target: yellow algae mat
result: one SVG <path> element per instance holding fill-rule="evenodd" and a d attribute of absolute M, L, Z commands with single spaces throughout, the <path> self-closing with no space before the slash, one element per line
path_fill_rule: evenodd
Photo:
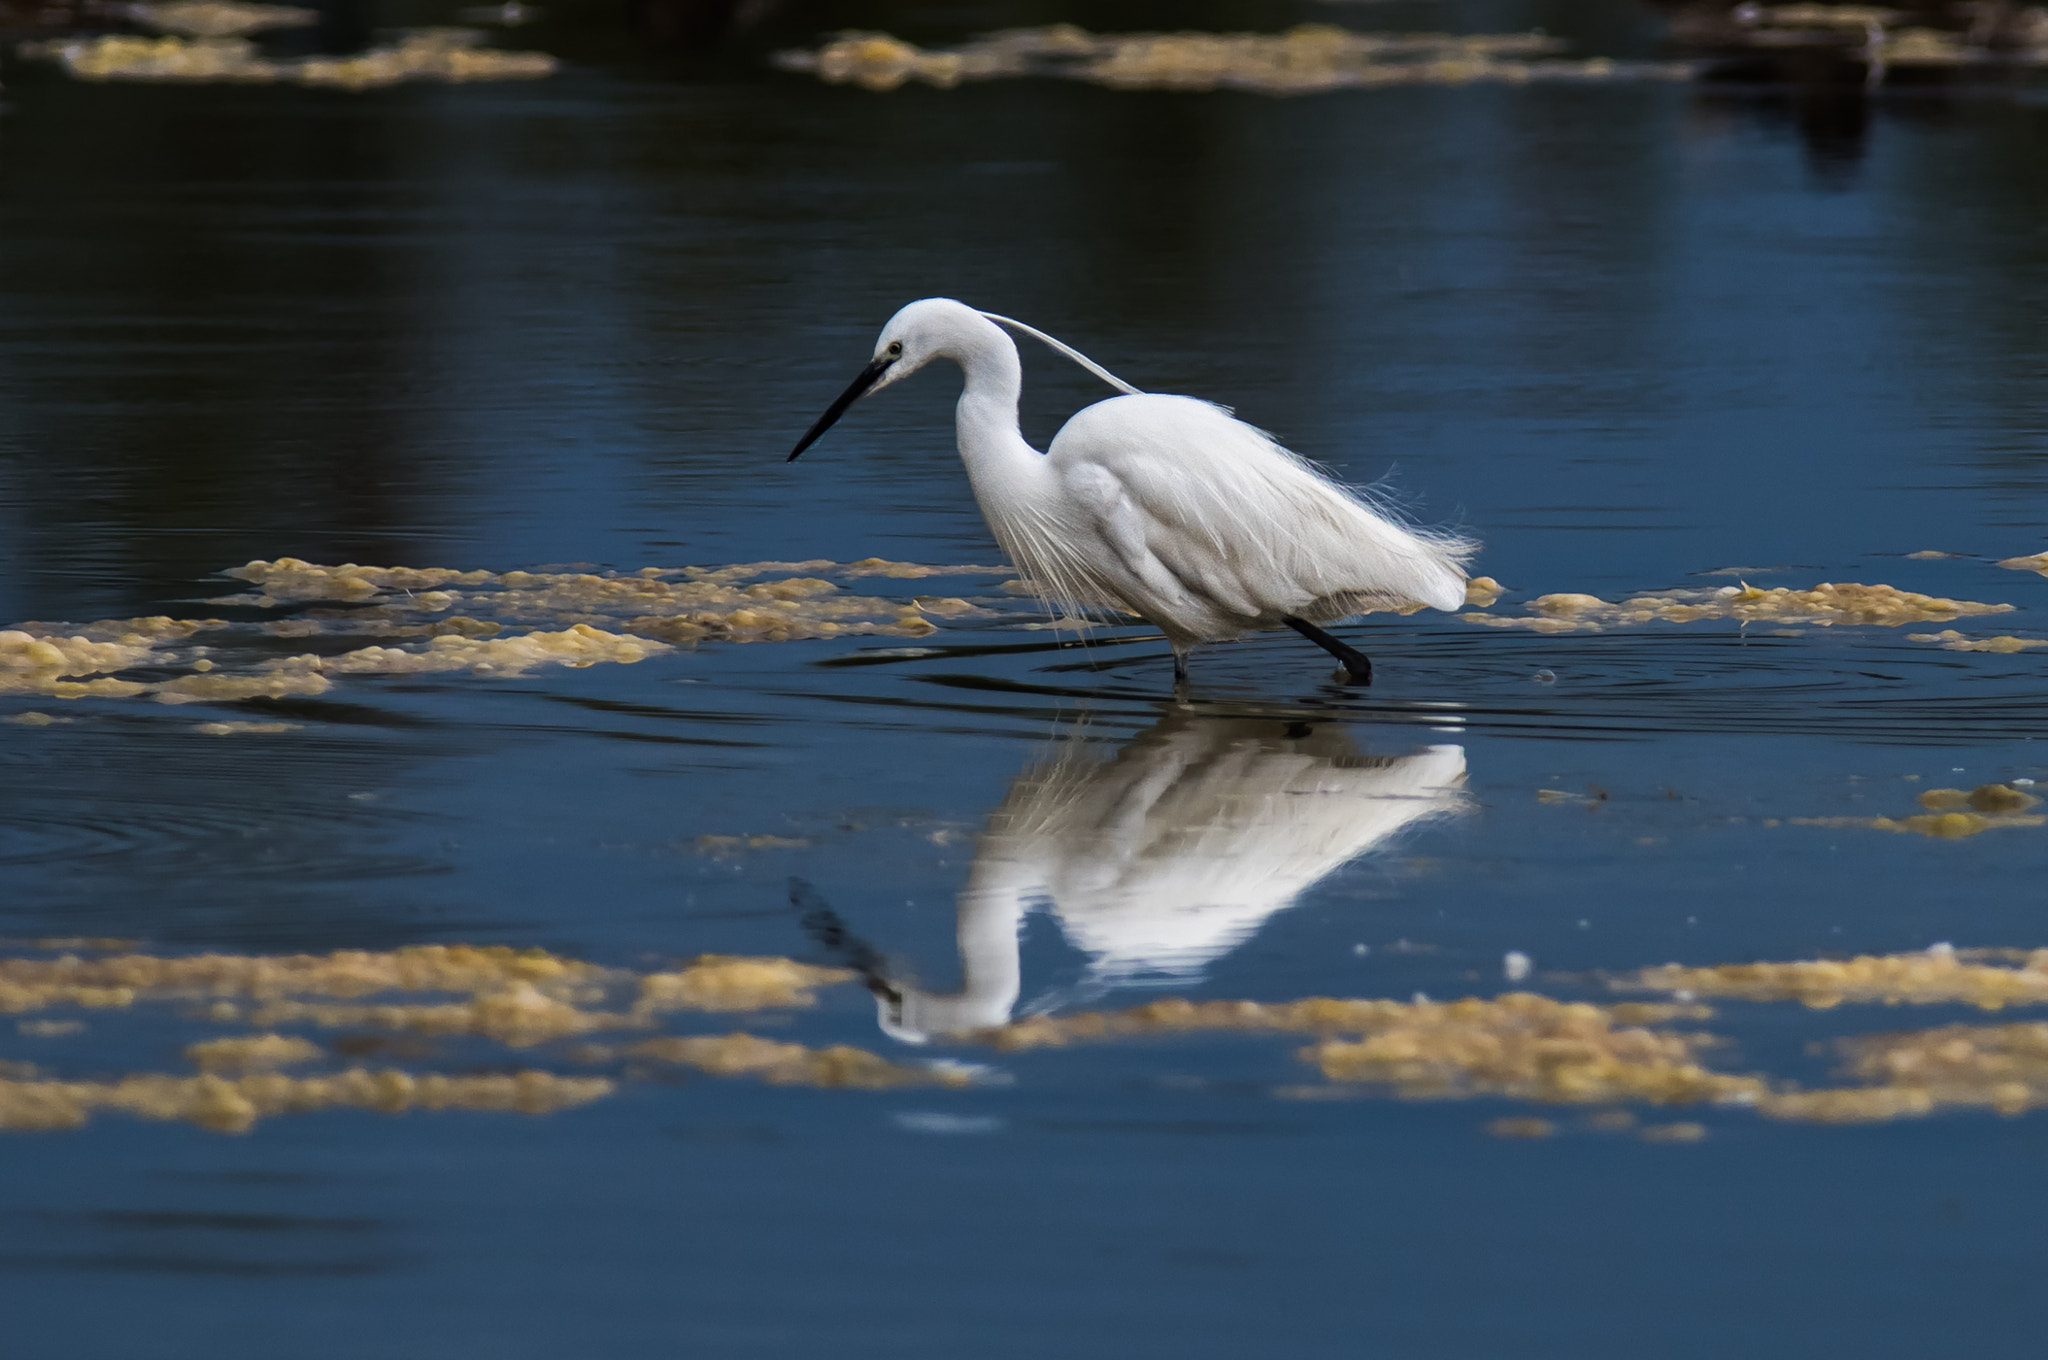
<path fill-rule="evenodd" d="M 214 0 L 171 0 L 125 6 L 123 17 L 158 32 L 156 37 L 117 33 L 81 34 L 20 45 L 20 55 L 52 61 L 77 78 L 95 82 L 292 84 L 357 91 L 410 81 L 463 82 L 546 77 L 558 69 L 556 58 L 541 52 L 497 50 L 484 45 L 488 35 L 476 28 L 436 27 L 405 29 L 393 39 L 352 55 L 281 58 L 265 55 L 251 36 L 273 30 L 312 27 L 320 21 L 317 10 L 291 6 Z"/>
<path fill-rule="evenodd" d="M 544 666 L 629 664 L 700 643 L 774 642 L 863 636 L 926 637 L 945 623 L 1013 615 L 1030 585 L 1011 578 L 984 595 L 881 596 L 860 591 L 862 580 L 952 577 L 1015 578 L 1008 566 L 933 565 L 870 559 L 845 564 L 819 560 L 607 572 L 572 570 L 505 571 L 319 564 L 283 558 L 249 563 L 222 573 L 250 587 L 203 603 L 258 615 L 253 619 L 142 617 L 82 623 L 24 622 L 0 631 L 0 692 L 62 699 L 146 697 L 167 704 L 321 695 L 341 676 L 453 673 L 512 678 Z M 1643 594 L 1612 602 L 1584 593 L 1542 594 L 1511 612 L 1491 612 L 1505 591 L 1484 575 L 1468 583 L 1466 623 L 1547 633 L 1596 632 L 1619 627 L 1711 621 L 1895 628 L 2013 612 L 2016 606 L 1919 594 L 1886 585 L 1824 583 L 1804 589 L 1739 586 Z M 2002 635 L 1976 638 L 1952 628 L 1908 637 L 1953 651 L 2010 653 L 2048 645 L 2048 639 Z M 247 724 L 212 724 L 215 734 L 285 729 Z M 1998 564 L 2033 569 L 2037 558 Z"/>
<path fill-rule="evenodd" d="M 881 93 L 912 82 L 942 88 L 991 79 L 1033 76 L 1076 80 L 1123 90 L 1238 91 L 1285 95 L 1402 85 L 1453 85 L 1480 82 L 1683 80 L 1693 73 L 1686 63 L 1559 59 L 1564 43 L 1540 32 L 1489 34 L 1358 32 L 1326 24 L 1304 24 L 1273 34 L 1184 31 L 1169 33 L 1093 33 L 1070 24 L 996 31 L 954 48 L 924 49 L 881 32 L 844 32 L 818 49 L 777 53 L 777 66 Z"/>
<path fill-rule="evenodd" d="M 1744 580 L 1740 585 L 1641 592 L 1614 601 L 1578 591 L 1541 594 L 1518 605 L 1515 612 L 1491 612 L 1506 590 L 1490 577 L 1478 577 L 1468 584 L 1468 612 L 1457 616 L 1463 621 L 1487 627 L 1545 633 L 1595 633 L 1644 625 L 1728 621 L 1743 627 L 1771 624 L 1774 636 L 1798 636 L 1804 628 L 1865 627 L 1894 628 L 1915 624 L 1939 624 L 2016 612 L 2019 606 L 1924 594 L 1880 583 L 1822 582 L 1810 587 L 1758 587 Z M 2010 654 L 2048 646 L 2048 638 L 1997 633 L 1979 635 L 1947 627 L 1937 632 L 1910 632 L 1908 641 L 1934 644 L 1948 651 Z M 2047 573 L 2048 553 L 2040 557 L 2004 559 L 1996 566 Z"/>
<path fill-rule="evenodd" d="M 1809 589 L 1744 585 L 1647 593 L 1612 602 L 1584 593 L 1551 593 L 1530 600 L 1523 615 L 1470 613 L 1459 617 L 1490 627 L 1525 629 L 1538 632 L 1578 632 L 1657 622 L 1684 623 L 1708 620 L 1782 624 L 1896 626 L 2012 612 L 2013 604 L 1990 604 L 1921 594 L 1881 584 L 1821 583 Z M 1954 632 L 1914 639 L 1941 642 L 1963 636 Z"/>
<path fill-rule="evenodd" d="M 574 571 L 489 571 L 313 564 L 289 558 L 252 562 L 224 573 L 252 588 L 205 603 L 289 616 L 247 623 L 159 616 L 77 624 L 23 623 L 0 632 L 0 693 L 66 698 L 147 696 L 166 704 L 323 695 L 338 676 L 460 672 L 514 677 L 544 665 L 630 664 L 698 642 L 783 641 L 865 635 L 924 637 L 937 629 L 933 620 L 968 618 L 991 612 L 958 596 L 876 597 L 840 584 L 867 578 L 910 580 L 939 576 L 1009 576 L 1008 567 L 935 566 L 870 559 L 845 565 L 822 560 L 640 570 L 629 574 Z M 278 657 L 276 646 L 300 641 L 321 648 Z M 327 639 L 381 641 L 336 649 Z M 257 641 L 271 648 L 268 657 L 254 652 Z M 218 643 L 249 643 L 230 652 Z"/>
<path fill-rule="evenodd" d="M 0 955 L 0 1012 L 13 1028 L 0 1069 L 0 1130 L 76 1129 L 103 1111 L 241 1133 L 266 1118 L 344 1108 L 390 1113 L 455 1109 L 545 1114 L 608 1098 L 623 1084 L 677 1073 L 832 1089 L 969 1088 L 999 1075 L 987 1064 L 945 1060 L 898 1061 L 850 1044 L 805 1045 L 729 1028 L 737 1015 L 779 1025 L 817 1004 L 820 990 L 856 985 L 856 974 L 779 957 L 704 956 L 644 972 L 501 946 L 434 945 L 313 955 L 151 955 L 120 941 L 40 940 Z M 1957 950 L 1944 945 L 1913 954 L 1706 966 L 1666 965 L 1606 979 L 1610 991 L 1660 994 L 1655 1000 L 1571 1001 L 1525 991 L 1448 1001 L 1316 997 L 1287 1002 L 1161 1000 L 1133 1008 L 1048 1016 L 951 1036 L 956 1046 L 995 1062 L 1079 1045 L 1126 1044 L 1140 1064 L 1159 1060 L 1162 1041 L 1206 1034 L 1305 1040 L 1269 1093 L 1277 1099 L 1489 1097 L 1586 1109 L 1587 1128 L 1635 1128 L 1635 1108 L 1736 1107 L 1773 1120 L 1859 1124 L 1975 1107 L 2013 1116 L 2048 1104 L 2048 1019 L 1877 1031 L 1829 1041 L 1840 1084 L 1814 1087 L 1742 1068 L 1731 1043 L 1702 1026 L 1716 1018 L 1707 1001 L 1836 1007 L 1945 1005 L 1991 1012 L 2048 1005 L 2048 950 Z M 67 1077 L 82 1047 L 94 1048 L 91 1070 L 104 1073 L 103 1048 L 140 1020 L 156 1034 L 171 1020 L 200 1035 L 185 1048 L 186 1071 Z M 1505 1137 L 1544 1136 L 1557 1126 L 1534 1116 L 1494 1120 L 1487 1128 Z M 1685 1121 L 1639 1128 L 1643 1138 L 1679 1142 L 1705 1136 L 1705 1126 Z M 502 1062 L 480 1065 L 477 1045 L 502 1051 Z"/>
<path fill-rule="evenodd" d="M 913 83 L 945 89 L 980 81 L 1031 76 L 1075 80 L 1122 90 L 1237 91 L 1282 95 L 1400 86 L 1689 80 L 1701 69 L 1692 62 L 1559 57 L 1567 44 L 1541 31 L 1491 34 L 1359 31 L 1328 24 L 1302 24 L 1278 33 L 1188 31 L 1097 33 L 1066 23 L 990 32 L 953 48 L 923 48 L 882 32 L 845 31 L 818 48 L 778 52 L 775 65 L 881 93 Z M 2027 67 L 2048 64 L 2048 45 L 2027 42 L 2025 19 L 2011 41 L 1986 46 L 1982 19 L 1967 33 L 1911 25 L 1893 28 L 1902 11 L 1861 6 L 1805 4 L 1751 8 L 1723 39 L 1781 53 L 1803 45 L 1847 52 L 1840 30 L 1855 30 L 1857 52 L 1876 59 L 1872 69 L 1880 78 L 1887 68 Z"/>
<path fill-rule="evenodd" d="M 1898 834 L 1914 834 L 1936 839 L 1960 839 L 1999 829 L 2048 827 L 2048 816 L 2029 811 L 2042 803 L 2039 797 L 2011 784 L 1991 783 L 1971 789 L 1937 788 L 1922 791 L 1915 801 L 1926 811 L 1897 817 L 1875 816 L 1766 817 L 1759 824 L 1770 829 L 1784 826 L 1835 829 L 1865 829 Z M 1599 806 L 1605 793 L 1582 793 L 1539 787 L 1534 793 L 1540 803 L 1590 808 Z"/>

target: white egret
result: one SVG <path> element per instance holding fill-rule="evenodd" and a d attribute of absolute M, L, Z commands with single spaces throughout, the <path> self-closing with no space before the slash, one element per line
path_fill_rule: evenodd
<path fill-rule="evenodd" d="M 999 544 L 1047 606 L 1071 614 L 1094 607 L 1125 611 L 1158 626 L 1173 649 L 1177 690 L 1187 685 L 1187 656 L 1196 645 L 1284 625 L 1338 657 L 1353 683 L 1370 684 L 1370 659 L 1318 627 L 1374 608 L 1424 605 L 1452 611 L 1465 603 L 1465 563 L 1477 545 L 1449 533 L 1413 529 L 1217 405 L 1184 396 L 1144 394 L 1049 335 L 953 300 L 933 297 L 907 305 L 885 325 L 869 364 L 799 441 L 789 460 L 799 457 L 858 400 L 943 357 L 959 363 L 966 378 L 956 417 L 958 447 L 979 505 Z M 1023 438 L 1017 416 L 1023 369 L 1005 326 L 1033 335 L 1124 392 L 1075 413 L 1042 455 Z"/>

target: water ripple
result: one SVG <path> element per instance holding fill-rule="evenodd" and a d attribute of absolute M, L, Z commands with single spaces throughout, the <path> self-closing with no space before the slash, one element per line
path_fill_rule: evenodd
<path fill-rule="evenodd" d="M 1818 736 L 1893 744 L 1938 744 L 2008 739 L 2038 733 L 2048 721 L 2038 658 L 1954 654 L 1884 636 L 1820 632 L 1783 636 L 1671 629 L 1578 635 L 1522 636 L 1434 629 L 1362 631 L 1362 645 L 1381 663 L 1380 683 L 1367 690 L 1314 682 L 1328 671 L 1321 658 L 1289 639 L 1261 637 L 1196 654 L 1194 703 L 1236 713 L 1246 704 L 1278 716 L 1298 707 L 1374 720 L 1492 731 L 1515 736 L 1634 739 L 1676 733 L 1740 733 Z M 1139 651 L 1104 649 L 1019 673 L 965 672 L 954 668 L 963 657 L 990 657 L 992 649 L 927 647 L 919 657 L 864 657 L 865 665 L 907 665 L 918 684 L 945 689 L 1110 705 L 1145 705 L 1167 699 L 1169 656 L 1150 645 Z M 863 699 L 837 694 L 839 701 L 955 708 L 901 695 Z M 1004 705 L 993 712 L 1036 717 L 1039 708 Z"/>

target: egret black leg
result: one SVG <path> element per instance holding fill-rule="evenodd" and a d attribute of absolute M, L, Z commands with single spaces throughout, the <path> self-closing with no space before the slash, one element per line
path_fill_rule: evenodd
<path fill-rule="evenodd" d="M 1285 616 L 1282 622 L 1338 659 L 1345 666 L 1350 683 L 1368 687 L 1372 682 L 1372 664 L 1365 655 L 1324 630 L 1298 617 Z"/>
<path fill-rule="evenodd" d="M 1188 658 L 1186 653 L 1176 650 L 1174 654 L 1174 694 L 1177 699 L 1185 700 L 1189 696 L 1190 688 Z"/>

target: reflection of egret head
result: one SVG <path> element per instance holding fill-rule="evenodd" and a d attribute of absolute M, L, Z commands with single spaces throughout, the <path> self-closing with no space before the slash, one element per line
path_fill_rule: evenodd
<path fill-rule="evenodd" d="M 1103 983 L 1190 979 L 1316 882 L 1420 819 L 1455 811 L 1463 804 L 1463 749 L 1445 744 L 1400 757 L 1365 757 L 1337 726 L 1248 719 L 1204 719 L 1178 711 L 1103 760 L 1084 739 L 1069 740 L 1054 760 L 1022 773 L 987 825 L 960 905 L 959 930 L 964 978 L 960 992 L 938 995 L 907 987 L 881 1004 L 883 1030 L 904 1040 L 1004 1023 L 1019 994 L 1016 927 L 1029 900 L 1049 898 L 1071 943 L 1091 956 L 1092 974 Z"/>
<path fill-rule="evenodd" d="M 999 1026 L 1009 1021 L 1017 987 L 989 986 L 990 977 L 975 978 L 971 971 L 961 992 L 952 994 L 928 993 L 915 988 L 899 988 L 892 994 L 876 992 L 878 1028 L 891 1039 L 908 1044 L 925 1044 L 932 1035 L 958 1034 Z M 1014 942 L 1009 947 L 1014 954 Z"/>

